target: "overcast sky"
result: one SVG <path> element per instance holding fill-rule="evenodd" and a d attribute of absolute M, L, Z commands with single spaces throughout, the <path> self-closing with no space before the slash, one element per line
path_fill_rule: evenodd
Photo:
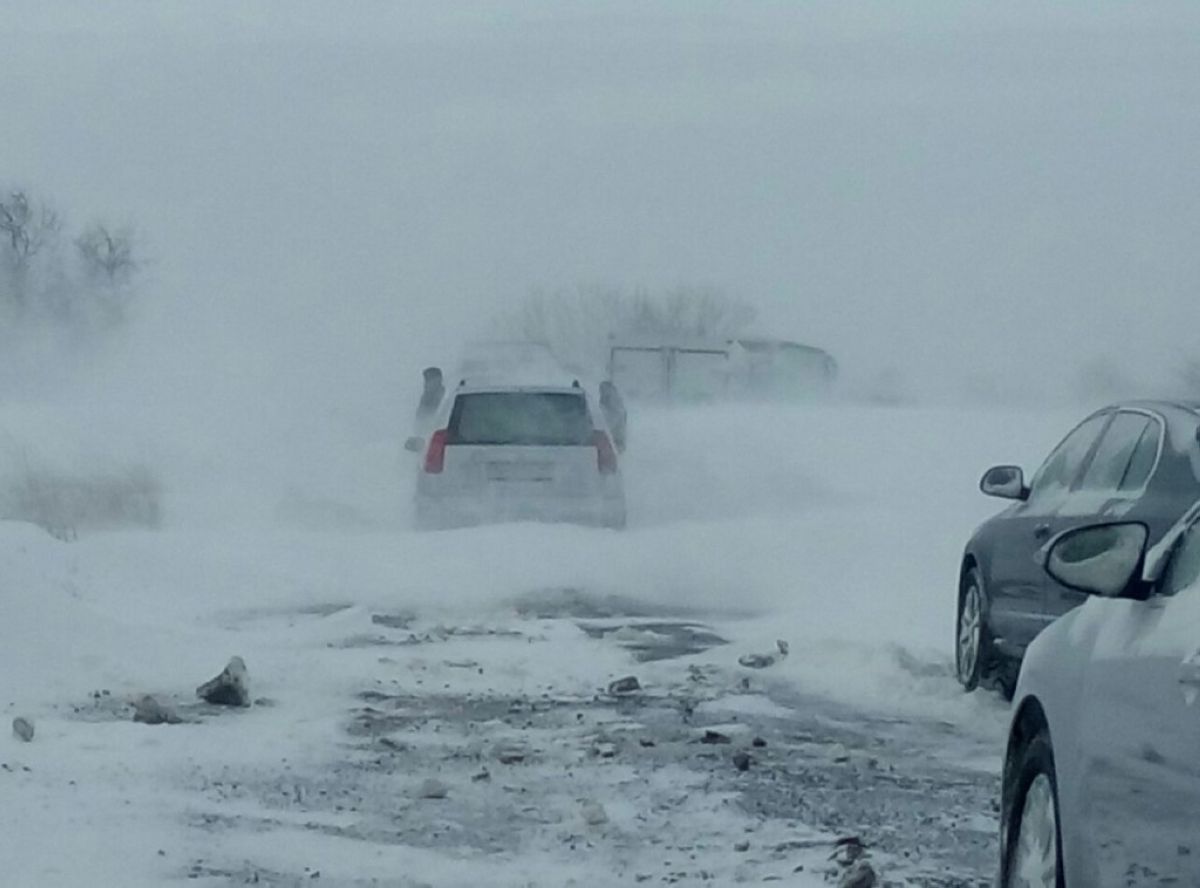
<path fill-rule="evenodd" d="M 992 376 L 1059 387 L 1080 361 L 1111 351 L 1157 373 L 1197 346 L 1200 221 L 1200 4 L 1194 3 L 589 3 L 291 3 L 16 3 L 0 1 L 0 179 L 50 195 L 77 222 L 101 214 L 134 222 L 154 260 L 147 324 L 166 374 L 202 376 L 214 367 L 248 382 L 277 378 L 388 386 L 473 334 L 532 289 L 599 283 L 658 288 L 680 283 L 713 284 L 760 306 L 763 330 L 829 347 L 852 375 L 897 365 L 921 380 Z"/>

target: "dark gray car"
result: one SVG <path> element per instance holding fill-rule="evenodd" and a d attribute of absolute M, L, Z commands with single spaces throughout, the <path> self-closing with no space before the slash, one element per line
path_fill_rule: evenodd
<path fill-rule="evenodd" d="M 1048 576 L 1088 597 L 1086 603 L 1044 631 L 1028 649 L 1017 687 L 1004 769 L 1001 814 L 1002 888 L 1121 888 L 1145 886 L 1200 886 L 1200 601 L 1200 503 L 1152 546 L 1148 525 L 1138 522 L 1107 523 L 1069 530 L 1050 541 L 1043 554 Z"/>
<path fill-rule="evenodd" d="M 1046 626 L 1083 602 L 1087 595 L 1052 579 L 1038 564 L 1035 555 L 1054 536 L 1066 530 L 1099 521 L 1119 519 L 1140 522 L 1148 528 L 1150 544 L 1155 543 L 1200 496 L 1200 406 L 1156 401 L 1118 404 L 1089 415 L 1053 451 L 1027 485 L 1021 468 L 1003 465 L 989 470 L 979 484 L 984 493 L 1013 500 L 1012 505 L 980 526 L 964 549 L 957 597 L 956 658 L 958 680 L 970 691 L 983 681 L 996 681 L 1007 695 L 1011 693 L 1025 649 Z"/>

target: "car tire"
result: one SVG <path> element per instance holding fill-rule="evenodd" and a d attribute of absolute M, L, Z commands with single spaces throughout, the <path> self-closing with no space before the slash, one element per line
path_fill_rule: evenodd
<path fill-rule="evenodd" d="M 1053 750 L 1047 733 L 1043 730 L 1033 736 L 1020 752 L 1016 765 L 1011 771 L 1013 782 L 1010 808 L 1005 812 L 1006 824 L 1001 874 L 1001 888 L 1065 888 L 1057 781 Z"/>
<path fill-rule="evenodd" d="M 957 678 L 967 692 L 975 691 L 992 663 L 993 651 L 990 631 L 986 623 L 987 607 L 987 596 L 979 568 L 973 566 L 964 573 L 958 598 L 955 641 L 955 658 Z"/>

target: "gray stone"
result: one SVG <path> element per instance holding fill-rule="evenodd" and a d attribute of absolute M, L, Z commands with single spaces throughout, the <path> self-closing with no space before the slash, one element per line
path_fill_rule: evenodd
<path fill-rule="evenodd" d="M 581 813 L 584 821 L 587 825 L 595 827 L 608 823 L 609 819 L 604 807 L 599 803 L 593 800 L 586 800 L 581 805 Z"/>
<path fill-rule="evenodd" d="M 33 721 L 22 717 L 14 718 L 12 725 L 13 735 L 23 742 L 31 742 L 34 736 L 35 731 Z"/>
<path fill-rule="evenodd" d="M 866 859 L 859 859 L 843 872 L 838 884 L 838 888 L 875 888 L 879 883 L 877 873 Z"/>
<path fill-rule="evenodd" d="M 447 799 L 449 793 L 449 789 L 446 784 L 435 778 L 427 778 L 420 786 L 418 792 L 418 797 L 422 799 L 435 800 Z"/>
<path fill-rule="evenodd" d="M 783 640 L 777 640 L 776 644 L 777 652 L 753 654 L 747 654 L 739 657 L 738 664 L 744 667 L 758 669 L 768 668 L 780 660 L 787 657 L 790 649 L 789 644 Z"/>
<path fill-rule="evenodd" d="M 639 681 L 636 676 L 626 676 L 610 683 L 608 687 L 608 693 L 611 695 L 617 695 L 633 693 L 642 689 Z"/>
<path fill-rule="evenodd" d="M 151 725 L 168 724 L 180 724 L 182 720 L 170 705 L 161 702 L 151 695 L 145 695 L 133 701 L 135 722 Z"/>
<path fill-rule="evenodd" d="M 523 763 L 527 757 L 527 752 L 524 748 L 517 746 L 500 746 L 495 751 L 495 757 L 501 763 L 507 765 L 511 765 Z"/>
<path fill-rule="evenodd" d="M 247 707 L 251 702 L 247 670 L 241 657 L 235 655 L 219 675 L 198 687 L 196 693 L 199 698 L 211 704 L 224 706 Z"/>
<path fill-rule="evenodd" d="M 847 836 L 838 839 L 835 845 L 835 851 L 831 858 L 835 860 L 843 867 L 849 866 L 863 857 L 866 853 L 866 847 L 859 836 Z"/>

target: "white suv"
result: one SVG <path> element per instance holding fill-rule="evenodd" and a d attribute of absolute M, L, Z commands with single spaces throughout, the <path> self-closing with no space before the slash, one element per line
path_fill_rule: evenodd
<path fill-rule="evenodd" d="M 578 382 L 566 386 L 483 384 L 462 383 L 444 402 L 437 415 L 428 442 L 418 442 L 425 452 L 418 473 L 415 497 L 416 524 L 423 530 L 493 522 L 529 520 L 578 523 L 615 528 L 625 527 L 626 514 L 623 484 L 613 440 L 604 420 Z"/>

